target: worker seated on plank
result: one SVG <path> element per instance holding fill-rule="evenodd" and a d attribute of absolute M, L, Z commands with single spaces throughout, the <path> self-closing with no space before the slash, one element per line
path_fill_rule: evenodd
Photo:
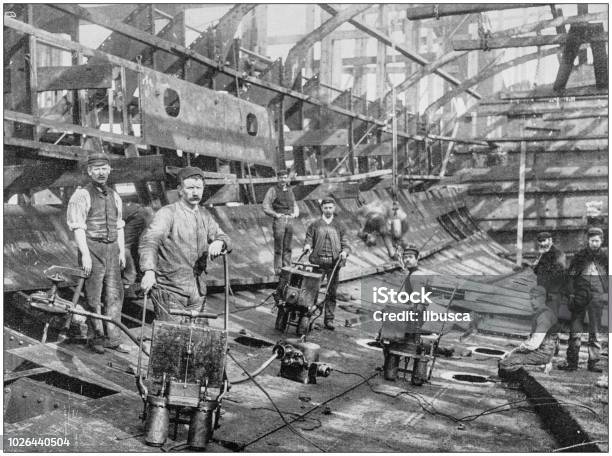
<path fill-rule="evenodd" d="M 531 365 L 546 365 L 548 371 L 550 368 L 558 338 L 557 329 L 557 318 L 553 310 L 546 305 L 546 289 L 541 286 L 536 286 L 530 290 L 530 303 L 533 314 L 532 331 L 529 338 L 505 356 L 499 363 L 499 377 L 504 380 L 515 380 L 518 370 L 523 367 Z"/>
<path fill-rule="evenodd" d="M 139 248 L 140 266 L 144 274 L 140 287 L 147 293 L 151 290 L 151 297 L 154 307 L 156 319 L 167 321 L 181 321 L 186 319 L 170 315 L 169 310 L 204 311 L 206 296 L 206 267 L 208 259 L 214 259 L 222 254 L 223 250 L 231 251 L 230 240 L 207 210 L 199 204 L 203 196 L 204 184 L 204 173 L 197 167 L 188 167 L 181 170 L 178 174 L 179 183 L 178 187 L 180 199 L 176 202 L 165 206 L 156 213 L 150 225 L 142 237 Z"/>
<path fill-rule="evenodd" d="M 396 247 L 402 237 L 402 235 L 408 231 L 407 215 L 401 208 L 397 200 L 392 203 L 376 201 L 365 205 L 359 209 L 358 214 L 364 220 L 362 229 L 359 233 L 359 237 L 369 246 L 376 245 L 377 235 L 381 237 L 386 248 L 390 258 L 397 260 L 401 254 Z"/>

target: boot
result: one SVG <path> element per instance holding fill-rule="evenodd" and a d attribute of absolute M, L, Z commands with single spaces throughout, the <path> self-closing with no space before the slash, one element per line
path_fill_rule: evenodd
<path fill-rule="evenodd" d="M 565 362 L 560 364 L 556 367 L 560 370 L 569 371 L 575 371 L 578 369 L 577 362 L 576 364 L 567 362 Z"/>

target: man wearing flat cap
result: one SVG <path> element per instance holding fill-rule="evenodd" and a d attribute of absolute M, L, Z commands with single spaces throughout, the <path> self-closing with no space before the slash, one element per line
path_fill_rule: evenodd
<path fill-rule="evenodd" d="M 67 222 L 74 235 L 79 252 L 79 260 L 85 272 L 89 275 L 84 284 L 89 311 L 106 315 L 120 322 L 123 302 L 123 288 L 120 269 L 125 266 L 125 256 L 122 211 L 122 203 L 118 194 L 107 183 L 111 169 L 109 156 L 98 152 L 89 154 L 87 165 L 87 172 L 91 181 L 86 185 L 77 189 L 69 200 L 67 211 Z M 121 344 L 121 332 L 115 325 L 95 319 L 88 319 L 88 344 L 97 353 L 104 354 L 104 348 L 110 348 L 122 352 L 130 351 Z M 102 304 L 103 293 L 106 300 Z"/>
<path fill-rule="evenodd" d="M 546 231 L 542 231 L 537 234 L 538 256 L 533 266 L 534 272 L 537 278 L 537 285 L 545 288 L 546 292 L 546 303 L 557 316 L 558 315 L 566 280 L 565 279 L 566 258 L 564 253 L 553 244 L 552 234 Z"/>
<path fill-rule="evenodd" d="M 231 248 L 229 239 L 206 209 L 199 205 L 204 192 L 204 174 L 198 167 L 186 167 L 178 173 L 178 191 L 180 199 L 176 202 L 163 207 L 157 212 L 142 238 L 139 247 L 140 267 L 144 274 L 141 285 L 145 293 L 150 291 L 157 319 L 168 321 L 179 321 L 183 319 L 169 314 L 169 310 L 184 310 L 203 311 L 206 298 L 206 284 L 205 280 L 207 261 L 215 259 L 225 250 L 229 252 Z"/>
<path fill-rule="evenodd" d="M 331 330 L 335 329 L 333 324 L 339 273 L 340 268 L 346 260 L 350 249 L 346 240 L 345 230 L 335 217 L 335 202 L 333 198 L 327 197 L 320 202 L 322 217 L 308 226 L 305 240 L 304 253 L 310 253 L 309 260 L 312 264 L 318 265 L 323 275 L 323 279 L 327 278 L 329 284 L 328 293 L 325 299 L 324 320 L 325 328 Z"/>
<path fill-rule="evenodd" d="M 277 185 L 269 188 L 263 200 L 263 209 L 265 214 L 273 218 L 274 256 L 274 270 L 275 274 L 280 275 L 281 268 L 290 266 L 291 262 L 291 247 L 293 235 L 293 219 L 297 218 L 299 214 L 299 209 L 292 190 L 289 185 L 289 175 L 287 170 L 282 169 L 277 172 L 278 181 Z"/>
<path fill-rule="evenodd" d="M 608 302 L 608 254 L 607 249 L 602 247 L 603 237 L 602 228 L 594 227 L 587 230 L 587 246 L 576 253 L 571 262 L 568 271 L 569 305 L 571 315 L 570 332 L 567 351 L 567 363 L 559 368 L 572 371 L 578 368 L 579 353 L 581 344 L 581 336 L 585 316 L 588 315 L 589 324 L 588 353 L 588 370 L 594 372 L 603 372 L 597 364 L 600 359 L 600 352 L 601 346 L 598 339 L 598 332 L 603 308 Z"/>

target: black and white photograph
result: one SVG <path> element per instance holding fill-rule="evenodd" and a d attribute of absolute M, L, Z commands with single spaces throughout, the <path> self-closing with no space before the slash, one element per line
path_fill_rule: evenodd
<path fill-rule="evenodd" d="M 2 451 L 9 453 L 492 453 L 609 452 L 609 3 L 9 3 L 3 2 L 3 404 Z"/>

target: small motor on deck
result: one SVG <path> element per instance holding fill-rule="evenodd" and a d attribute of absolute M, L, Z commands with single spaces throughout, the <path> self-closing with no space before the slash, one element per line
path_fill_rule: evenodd
<path fill-rule="evenodd" d="M 286 339 L 288 340 L 278 342 L 274 348 L 274 350 L 281 361 L 280 376 L 295 381 L 306 384 L 317 384 L 316 377 L 328 377 L 332 370 L 331 366 L 325 363 L 319 362 L 320 345 L 313 343 L 305 342 L 301 339 Z"/>

